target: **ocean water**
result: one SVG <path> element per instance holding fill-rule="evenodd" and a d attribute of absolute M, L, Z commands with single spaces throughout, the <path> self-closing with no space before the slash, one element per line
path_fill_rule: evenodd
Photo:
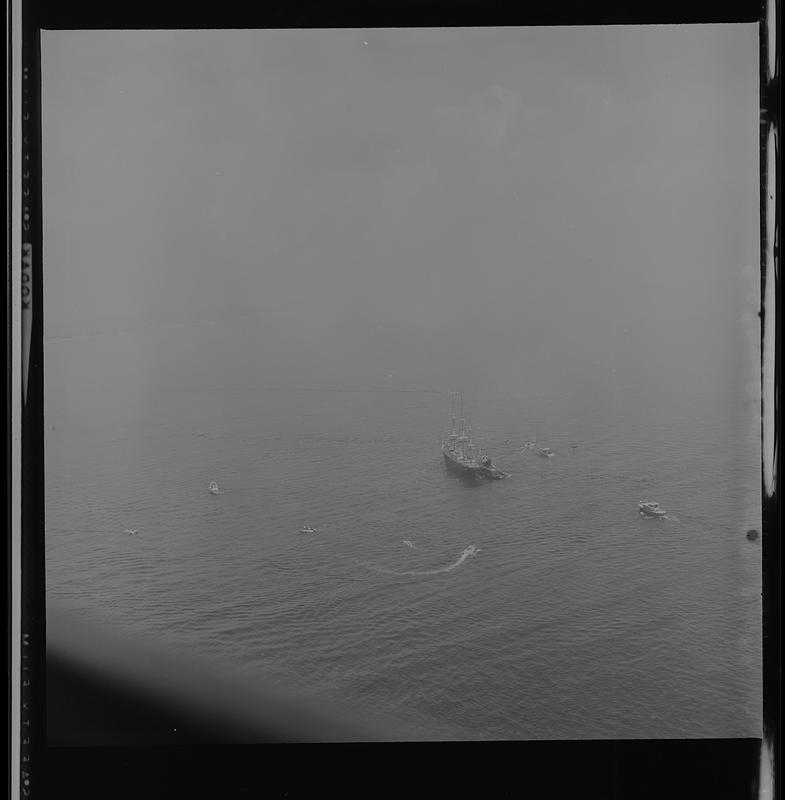
<path fill-rule="evenodd" d="M 744 535 L 760 525 L 759 439 L 755 402 L 673 390 L 656 395 L 616 379 L 594 394 L 506 395 L 490 388 L 471 397 L 474 430 L 509 479 L 468 488 L 445 470 L 438 445 L 450 411 L 447 387 L 417 389 L 275 384 L 260 376 L 185 385 L 141 383 L 122 357 L 135 336 L 155 336 L 149 332 L 46 342 L 46 558 L 48 603 L 227 668 L 245 679 L 394 714 L 430 737 L 464 739 L 656 738 L 760 735 L 760 545 Z M 641 519 L 636 508 L 641 499 L 656 499 L 670 512 L 665 520 Z M 550 461 L 518 447 L 534 438 L 557 453 Z M 305 522 L 319 528 L 317 536 L 297 533 Z M 214 479 L 222 494 L 206 491 Z"/>

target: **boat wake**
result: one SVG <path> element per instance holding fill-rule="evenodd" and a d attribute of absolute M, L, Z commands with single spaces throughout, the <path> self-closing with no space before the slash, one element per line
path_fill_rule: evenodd
<path fill-rule="evenodd" d="M 462 565 L 468 558 L 477 554 L 481 550 L 473 545 L 469 545 L 455 562 L 444 567 L 431 570 L 397 571 L 376 567 L 365 562 L 361 562 L 370 569 L 380 573 L 404 577 L 413 576 L 427 576 L 450 572 Z"/>
<path fill-rule="evenodd" d="M 679 523 L 680 519 L 671 513 L 667 513 L 663 515 L 659 516 L 649 516 L 643 513 L 644 512 L 639 512 L 639 516 L 643 519 L 652 521 L 669 522 Z"/>

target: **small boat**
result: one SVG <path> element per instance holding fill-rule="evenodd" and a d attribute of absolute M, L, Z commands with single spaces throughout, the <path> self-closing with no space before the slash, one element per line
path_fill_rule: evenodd
<path fill-rule="evenodd" d="M 571 446 L 573 449 L 577 449 L 579 446 L 579 445 L 578 441 L 573 441 L 571 442 Z"/>
<path fill-rule="evenodd" d="M 304 525 L 300 528 L 299 532 L 302 533 L 317 533 L 317 530 L 312 527 L 308 525 Z"/>
<path fill-rule="evenodd" d="M 208 491 L 212 494 L 220 494 L 220 490 L 216 482 L 215 481 L 211 481 L 208 486 Z"/>
<path fill-rule="evenodd" d="M 666 516 L 666 511 L 662 508 L 658 502 L 648 501 L 639 501 L 639 512 L 642 516 L 661 517 Z"/>
<path fill-rule="evenodd" d="M 538 454 L 543 457 L 550 458 L 554 458 L 555 454 L 550 448 L 546 447 L 538 448 Z"/>

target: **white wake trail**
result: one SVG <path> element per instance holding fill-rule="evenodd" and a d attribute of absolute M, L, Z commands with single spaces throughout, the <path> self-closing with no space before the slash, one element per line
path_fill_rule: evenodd
<path fill-rule="evenodd" d="M 429 576 L 449 572 L 460 566 L 468 558 L 477 554 L 481 550 L 470 544 L 461 554 L 459 558 L 452 564 L 437 569 L 429 570 L 399 571 L 389 570 L 372 565 L 365 562 L 360 562 L 371 569 L 380 573 L 404 577 L 413 576 Z"/>

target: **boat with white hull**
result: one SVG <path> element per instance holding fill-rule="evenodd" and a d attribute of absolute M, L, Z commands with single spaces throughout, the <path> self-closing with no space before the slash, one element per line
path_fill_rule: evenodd
<path fill-rule="evenodd" d="M 658 502 L 650 501 L 639 501 L 639 512 L 642 516 L 657 517 L 665 517 L 667 512 L 662 508 Z"/>

